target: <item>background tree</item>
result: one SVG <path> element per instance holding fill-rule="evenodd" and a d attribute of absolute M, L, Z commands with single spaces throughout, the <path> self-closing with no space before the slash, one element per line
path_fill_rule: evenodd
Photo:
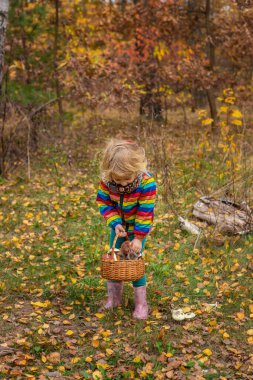
<path fill-rule="evenodd" d="M 2 0 L 0 3 L 0 90 L 2 94 L 2 83 L 3 79 L 4 63 L 4 55 L 5 39 L 7 24 L 8 19 L 9 1 L 7 0 Z"/>
<path fill-rule="evenodd" d="M 10 21 L 7 33 L 7 43 L 6 66 L 9 74 L 8 93 L 8 101 L 18 114 L 22 110 L 31 120 L 31 147 L 35 150 L 46 132 L 49 136 L 51 132 L 45 125 L 64 125 L 75 118 L 76 112 L 86 112 L 90 110 L 96 114 L 106 109 L 138 110 L 141 117 L 166 121 L 167 111 L 179 109 L 183 112 L 186 125 L 190 109 L 193 113 L 200 107 L 208 106 L 213 125 L 217 122 L 219 116 L 215 99 L 224 88 L 229 87 L 239 90 L 238 102 L 250 101 L 252 94 L 251 90 L 253 46 L 252 41 L 253 19 L 252 8 L 246 3 L 224 0 L 200 0 L 196 2 L 191 0 L 153 0 L 97 1 L 93 2 L 82 0 L 73 3 L 65 0 L 55 2 L 18 0 L 11 0 L 9 16 Z M 13 129 L 13 136 L 22 130 L 21 122 L 19 127 Z"/>
<path fill-rule="evenodd" d="M 4 0 L 0 2 L 0 113 L 1 117 L 0 136 L 1 151 L 0 154 L 1 159 L 0 162 L 0 175 L 5 175 L 5 166 L 6 150 L 6 146 L 4 138 L 5 129 L 6 113 L 6 102 L 5 95 L 3 89 L 3 80 L 5 71 L 4 67 L 5 47 L 5 40 L 8 17 L 9 3 L 8 0 Z"/>

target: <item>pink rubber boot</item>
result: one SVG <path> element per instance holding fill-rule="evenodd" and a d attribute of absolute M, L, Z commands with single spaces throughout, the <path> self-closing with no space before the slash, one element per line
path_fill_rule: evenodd
<path fill-rule="evenodd" d="M 122 303 L 123 283 L 124 282 L 109 282 L 108 280 L 107 285 L 107 287 L 108 299 L 105 305 L 100 308 L 99 310 L 100 312 L 110 308 L 117 307 Z"/>
<path fill-rule="evenodd" d="M 148 307 L 146 297 L 146 284 L 145 286 L 135 287 L 134 288 L 134 293 L 135 309 L 133 314 L 133 318 L 137 319 L 144 320 L 148 318 Z"/>

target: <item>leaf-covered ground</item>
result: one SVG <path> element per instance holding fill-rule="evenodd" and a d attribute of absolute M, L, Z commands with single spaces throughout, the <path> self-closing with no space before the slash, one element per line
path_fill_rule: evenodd
<path fill-rule="evenodd" d="M 196 238 L 181 230 L 177 220 L 177 214 L 189 218 L 193 204 L 204 191 L 212 191 L 222 186 L 215 174 L 216 156 L 211 152 L 208 157 L 196 158 L 192 141 L 184 141 L 185 131 L 168 134 L 166 143 L 169 148 L 170 175 L 168 204 L 162 201 L 162 194 L 164 190 L 163 171 L 157 174 L 159 193 L 156 211 L 156 221 L 152 234 L 148 239 L 145 252 L 150 316 L 147 321 L 134 321 L 131 316 L 133 309 L 133 292 L 131 283 L 124 283 L 123 307 L 105 314 L 98 313 L 98 308 L 105 296 L 105 282 L 100 276 L 100 255 L 108 249 L 108 231 L 97 210 L 95 202 L 98 173 L 99 152 L 103 141 L 102 133 L 110 135 L 113 127 L 110 123 L 99 123 L 91 128 L 88 135 L 79 139 L 81 132 L 69 136 L 79 143 L 72 144 L 72 158 L 58 144 L 42 148 L 32 160 L 31 182 L 27 182 L 25 165 L 10 177 L 8 181 L 2 179 L 0 201 L 1 238 L 0 297 L 0 379 L 7 379 L 148 379 L 252 379 L 252 333 L 253 302 L 250 294 L 252 267 L 252 236 L 226 238 L 224 244 L 218 247 L 208 238 L 196 242 Z M 171 308 L 183 307 L 185 311 L 192 311 L 197 315 L 194 319 L 178 323 L 172 319 Z M 147 138 L 145 130 L 137 131 L 133 128 L 128 131 L 131 136 Z M 150 162 L 157 171 L 156 160 L 154 155 Z"/>

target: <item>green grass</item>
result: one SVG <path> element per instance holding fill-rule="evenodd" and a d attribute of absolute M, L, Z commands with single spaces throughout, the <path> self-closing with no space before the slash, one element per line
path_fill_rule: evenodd
<path fill-rule="evenodd" d="M 240 378 L 240 368 L 235 367 L 239 359 L 246 362 L 250 352 L 247 333 L 250 328 L 250 317 L 249 306 L 252 302 L 250 279 L 251 272 L 252 236 L 248 235 L 239 239 L 228 237 L 223 247 L 217 247 L 206 238 L 200 239 L 195 249 L 196 238 L 181 230 L 177 220 L 178 215 L 191 219 L 192 204 L 200 197 L 199 190 L 218 189 L 226 180 L 216 177 L 213 167 L 218 165 L 221 158 L 215 153 L 201 159 L 201 171 L 195 171 L 196 157 L 194 148 L 186 152 L 186 159 L 176 155 L 173 159 L 171 170 L 171 183 L 173 194 L 169 194 L 169 204 L 162 203 L 162 177 L 158 181 L 158 200 L 156 208 L 156 223 L 145 247 L 150 315 L 149 321 L 133 321 L 131 314 L 134 306 L 132 284 L 124 284 L 124 294 L 122 307 L 107 313 L 102 319 L 95 315 L 105 295 L 105 282 L 100 276 L 99 270 L 101 254 L 108 248 L 109 231 L 98 213 L 95 202 L 96 190 L 98 179 L 98 161 L 94 154 L 101 146 L 98 126 L 97 131 L 97 146 L 86 148 L 91 152 L 89 161 L 82 162 L 76 161 L 70 171 L 65 156 L 48 147 L 33 161 L 31 182 L 26 181 L 26 171 L 21 171 L 9 181 L 2 181 L 1 206 L 0 212 L 1 224 L 0 309 L 4 317 L 0 318 L 2 342 L 8 340 L 12 346 L 33 357 L 31 365 L 28 360 L 25 373 L 32 373 L 32 366 L 37 366 L 34 377 L 46 370 L 59 370 L 67 378 L 72 378 L 76 374 L 82 378 L 92 378 L 92 372 L 99 370 L 105 379 L 141 378 L 154 379 L 165 378 L 164 368 L 173 360 L 180 360 L 181 364 L 172 371 L 186 379 L 201 372 L 204 379 Z M 198 315 L 193 320 L 180 323 L 172 320 L 171 307 L 188 307 Z M 56 351 L 61 353 L 61 362 L 51 364 L 46 355 Z M 0 378 L 8 378 L 11 369 L 0 361 Z M 206 304 L 218 302 L 218 308 L 207 311 Z M 34 307 L 31 302 L 48 302 L 48 306 Z M 212 355 L 206 359 L 202 351 L 207 348 L 211 349 Z M 244 311 L 244 319 L 238 320 L 237 313 Z M 222 336 L 228 332 L 230 343 Z M 150 373 L 145 366 L 152 363 Z M 244 365 L 242 373 L 249 373 Z M 26 338 L 26 343 L 20 344 L 22 338 Z M 74 335 L 66 334 L 70 329 Z M 47 362 L 41 359 L 43 354 Z M 70 360 L 78 357 L 76 362 Z M 105 125 L 105 133 L 109 126 Z"/>

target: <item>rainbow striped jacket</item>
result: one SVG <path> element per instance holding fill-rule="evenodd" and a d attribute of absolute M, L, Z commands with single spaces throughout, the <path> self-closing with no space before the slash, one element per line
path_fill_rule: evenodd
<path fill-rule="evenodd" d="M 150 173 L 146 171 L 143 176 L 139 186 L 131 193 L 124 193 L 122 196 L 122 202 L 120 200 L 120 193 L 112 192 L 103 180 L 100 181 L 99 187 L 96 200 L 101 214 L 105 219 L 108 226 L 114 229 L 118 223 L 124 225 L 122 218 L 121 209 L 120 205 L 122 204 L 122 209 L 124 221 L 128 224 L 128 232 L 134 234 L 136 238 L 143 239 L 150 231 L 152 227 L 154 215 L 154 211 L 156 192 L 156 184 L 154 179 Z"/>

